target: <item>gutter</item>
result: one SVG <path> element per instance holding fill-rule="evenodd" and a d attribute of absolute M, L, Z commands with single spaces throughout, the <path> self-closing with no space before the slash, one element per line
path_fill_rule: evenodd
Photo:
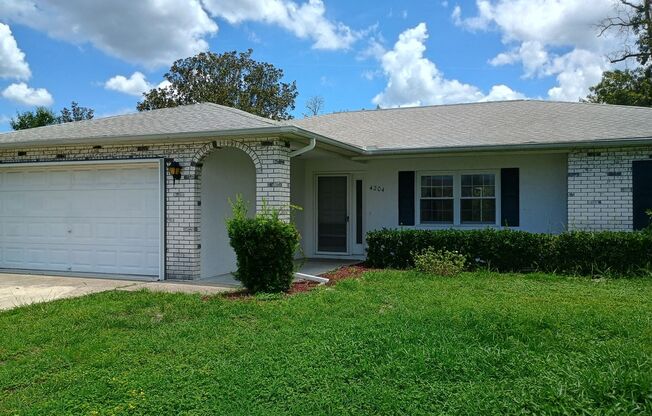
<path fill-rule="evenodd" d="M 312 137 L 310 139 L 310 143 L 306 146 L 302 148 L 293 151 L 289 153 L 289 157 L 291 158 L 296 157 L 313 150 L 316 146 L 316 138 Z"/>

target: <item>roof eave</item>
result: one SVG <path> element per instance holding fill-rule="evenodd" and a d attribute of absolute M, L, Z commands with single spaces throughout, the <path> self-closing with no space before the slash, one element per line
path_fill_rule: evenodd
<path fill-rule="evenodd" d="M 544 151 L 565 150 L 581 148 L 600 148 L 605 147 L 650 145 L 652 140 L 652 137 L 626 138 L 602 140 L 591 140 L 568 142 L 540 143 L 528 143 L 497 145 L 463 146 L 439 147 L 409 148 L 396 148 L 366 149 L 363 156 L 355 157 L 353 159 L 367 159 L 382 156 L 402 156 L 426 154 L 439 154 L 485 152 L 510 151 Z"/>

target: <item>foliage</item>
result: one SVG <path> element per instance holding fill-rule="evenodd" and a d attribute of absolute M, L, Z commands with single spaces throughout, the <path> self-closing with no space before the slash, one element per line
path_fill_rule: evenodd
<path fill-rule="evenodd" d="M 649 66 L 652 55 L 652 0 L 619 0 L 618 15 L 606 19 L 601 22 L 601 34 L 607 31 L 616 31 L 624 41 L 622 49 L 609 58 L 612 63 L 624 61 L 628 59 L 635 59 L 641 66 Z"/>
<path fill-rule="evenodd" d="M 281 82 L 283 71 L 268 63 L 255 61 L 251 57 L 253 50 L 238 53 L 235 51 L 219 54 L 207 52 L 176 61 L 164 76 L 170 85 L 156 88 L 144 94 L 144 98 L 136 107 L 140 111 L 204 102 L 210 102 L 236 108 L 257 115 L 277 120 L 292 119 L 288 111 L 295 108 L 295 100 L 298 94 L 295 81 L 289 83 Z"/>
<path fill-rule="evenodd" d="M 45 126 L 56 123 L 57 119 L 52 110 L 45 107 L 39 106 L 33 111 L 26 111 L 22 113 L 17 113 L 16 118 L 12 118 L 10 121 L 10 125 L 13 130 L 20 130 Z"/>
<path fill-rule="evenodd" d="M 234 276 L 252 293 L 265 292 L 283 292 L 289 289 L 293 279 L 294 271 L 294 256 L 299 246 L 299 235 L 295 225 L 283 221 L 279 218 L 278 211 L 265 208 L 253 218 L 248 216 L 246 203 L 239 195 L 232 205 L 233 211 L 233 216 L 227 220 L 227 227 L 230 243 L 236 253 L 237 261 L 237 271 Z"/>
<path fill-rule="evenodd" d="M 415 230 L 411 229 L 397 230 L 385 229 L 371 232 L 367 234 L 368 251 L 368 261 L 372 267 L 405 269 L 414 266 L 412 252 L 418 252 L 430 247 L 436 250 L 457 251 L 465 257 L 470 268 L 486 268 L 503 272 L 526 271 L 540 271 L 595 276 L 611 275 L 615 276 L 648 274 L 652 265 L 652 234 L 639 232 L 567 232 L 556 235 L 530 233 L 521 231 L 488 229 L 476 230 Z"/>
<path fill-rule="evenodd" d="M 467 272 L 454 279 L 433 279 L 416 272 L 380 271 L 303 294 L 273 299 L 258 296 L 250 300 L 165 293 L 114 291 L 0 312 L 0 414 L 49 415 L 177 415 L 314 415 L 337 414 L 376 415 L 603 415 L 652 414 L 652 359 L 650 321 L 652 314 L 652 279 L 589 280 L 545 275 L 503 275 Z"/>
<path fill-rule="evenodd" d="M 464 270 L 466 262 L 466 258 L 462 255 L 455 251 L 441 250 L 435 250 L 431 246 L 419 252 L 412 253 L 414 268 L 418 271 L 429 274 L 440 276 L 454 276 L 458 275 Z"/>
<path fill-rule="evenodd" d="M 639 68 L 634 70 L 621 70 L 607 71 L 603 73 L 601 81 L 596 85 L 590 88 L 590 93 L 586 99 L 587 102 L 649 107 L 652 106 L 652 78 L 649 72 Z"/>
<path fill-rule="evenodd" d="M 60 112 L 60 116 L 56 116 L 51 109 L 42 106 L 38 107 L 33 111 L 26 111 L 22 113 L 17 113 L 16 119 L 12 118 L 9 122 L 13 130 L 20 130 L 56 124 L 92 119 L 94 115 L 94 110 L 87 107 L 80 107 L 77 102 L 73 101 L 71 105 L 71 109 L 64 107 Z"/>
<path fill-rule="evenodd" d="M 57 119 L 57 123 L 63 123 L 77 121 L 88 120 L 94 118 L 94 110 L 90 108 L 86 107 L 80 107 L 76 101 L 72 101 L 71 105 L 71 109 L 64 107 L 61 111 L 61 115 Z"/>

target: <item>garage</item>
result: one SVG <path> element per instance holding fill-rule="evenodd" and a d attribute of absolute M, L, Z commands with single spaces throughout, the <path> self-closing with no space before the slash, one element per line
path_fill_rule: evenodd
<path fill-rule="evenodd" d="M 125 275 L 136 277 L 159 278 L 162 268 L 162 213 L 161 169 L 159 160 L 144 161 L 75 163 L 21 164 L 0 167 L 0 269 L 84 273 L 112 276 Z"/>

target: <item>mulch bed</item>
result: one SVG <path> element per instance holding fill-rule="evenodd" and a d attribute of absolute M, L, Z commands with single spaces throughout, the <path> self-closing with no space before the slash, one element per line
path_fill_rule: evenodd
<path fill-rule="evenodd" d="M 330 279 L 326 286 L 331 286 L 342 280 L 360 277 L 364 272 L 374 270 L 361 263 L 349 266 L 345 266 L 321 275 L 321 276 Z M 309 291 L 313 289 L 319 285 L 319 283 L 305 280 L 299 280 L 292 283 L 288 295 L 292 295 Z M 240 299 L 252 297 L 245 289 L 227 293 L 222 296 L 227 299 Z"/>

